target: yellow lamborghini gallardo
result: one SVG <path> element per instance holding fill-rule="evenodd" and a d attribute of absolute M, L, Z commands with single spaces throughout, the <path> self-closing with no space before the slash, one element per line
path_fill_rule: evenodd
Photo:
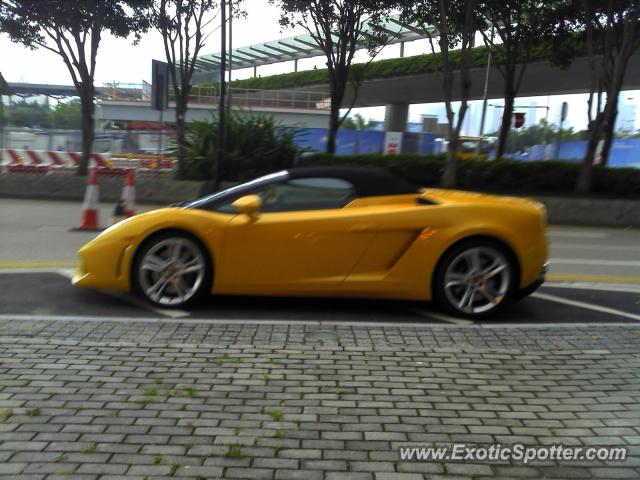
<path fill-rule="evenodd" d="M 475 318 L 496 311 L 508 301 L 532 293 L 544 280 L 547 259 L 546 214 L 543 205 L 531 200 L 450 190 L 418 188 L 381 169 L 343 166 L 296 168 L 278 172 L 176 207 L 159 209 L 132 217 L 109 228 L 79 250 L 80 266 L 73 280 L 74 285 L 135 293 L 163 307 L 185 307 L 211 293 L 292 296 L 341 296 L 436 301 L 451 314 Z"/>

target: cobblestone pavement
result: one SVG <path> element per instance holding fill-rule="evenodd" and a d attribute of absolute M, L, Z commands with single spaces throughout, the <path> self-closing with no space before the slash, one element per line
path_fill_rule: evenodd
<path fill-rule="evenodd" d="M 96 322 L 4 320 L 0 322 L 0 479 L 114 479 L 217 478 L 410 480 L 424 478 L 640 478 L 640 326 L 597 326 L 496 328 L 478 327 L 255 324 L 166 321 Z M 541 464 L 529 465 L 409 462 L 399 460 L 398 446 L 445 444 L 451 442 L 545 445 L 553 444 L 629 446 L 632 457 L 623 463 Z"/>

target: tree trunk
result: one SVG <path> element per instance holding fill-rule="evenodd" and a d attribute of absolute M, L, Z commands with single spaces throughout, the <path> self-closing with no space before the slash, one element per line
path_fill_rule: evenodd
<path fill-rule="evenodd" d="M 335 154 L 337 133 L 341 123 L 340 114 L 340 110 L 346 89 L 348 77 L 348 72 L 346 66 L 337 66 L 333 72 L 330 79 L 330 95 L 331 99 L 329 125 L 327 138 L 326 153 L 331 154 Z"/>
<path fill-rule="evenodd" d="M 455 186 L 457 182 L 457 155 L 459 139 L 458 133 L 454 127 L 450 125 L 449 128 L 449 142 L 447 150 L 446 161 L 441 181 L 442 188 L 451 188 Z"/>
<path fill-rule="evenodd" d="M 496 153 L 495 158 L 499 159 L 503 157 L 506 151 L 507 140 L 510 133 L 514 108 L 515 95 L 509 90 L 505 91 L 504 102 L 505 102 L 498 140 L 496 148 Z"/>
<path fill-rule="evenodd" d="M 617 103 L 620 92 L 619 89 L 611 100 L 610 109 L 605 110 L 607 114 L 603 126 L 603 147 L 601 151 L 601 165 L 605 166 L 608 165 L 610 151 L 615 137 L 615 125 L 618 114 L 618 107 Z M 609 102 L 609 96 L 606 101 Z M 620 83 L 620 89 L 621 87 L 621 81 Z"/>
<path fill-rule="evenodd" d="M 92 150 L 95 134 L 95 123 L 94 114 L 95 110 L 94 97 L 94 88 L 92 84 L 84 84 L 80 93 L 81 106 L 82 154 L 81 161 L 76 174 L 83 177 L 87 175 L 90 163 Z"/>
<path fill-rule="evenodd" d="M 586 194 L 590 191 L 593 174 L 593 167 L 595 155 L 602 131 L 603 113 L 599 113 L 593 123 L 591 132 L 590 133 L 586 151 L 576 185 L 575 191 L 579 194 Z"/>
<path fill-rule="evenodd" d="M 576 193 L 585 194 L 590 192 L 593 174 L 593 168 L 598 144 L 600 139 L 604 138 L 605 142 L 601 153 L 602 157 L 602 162 L 605 166 L 608 161 L 608 157 L 612 142 L 615 125 L 615 121 L 617 114 L 617 103 L 626 69 L 626 62 L 623 68 L 617 68 L 613 78 L 613 84 L 607 92 L 607 99 L 603 111 L 598 113 L 593 123 L 593 127 L 590 133 L 589 141 L 578 180 L 576 184 Z"/>
<path fill-rule="evenodd" d="M 177 170 L 176 174 L 178 179 L 184 179 L 186 174 L 187 151 L 186 138 L 186 123 L 187 99 L 182 97 L 182 95 L 178 98 L 176 98 L 176 129 L 177 157 Z"/>
<path fill-rule="evenodd" d="M 330 112 L 329 125 L 327 139 L 326 149 L 326 153 L 331 154 L 335 154 L 336 146 L 336 140 L 337 134 L 339 127 L 339 120 L 340 110 L 339 103 L 335 108 L 333 102 L 333 98 Z"/>

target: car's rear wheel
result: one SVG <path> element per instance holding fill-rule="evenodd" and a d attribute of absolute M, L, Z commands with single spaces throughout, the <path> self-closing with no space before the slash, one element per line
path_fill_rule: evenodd
<path fill-rule="evenodd" d="M 434 276 L 434 297 L 441 307 L 451 314 L 468 318 L 480 318 L 494 313 L 504 306 L 511 298 L 515 289 L 517 278 L 515 262 L 511 253 L 499 243 L 486 239 L 480 239 L 463 242 L 449 250 L 440 261 Z"/>
<path fill-rule="evenodd" d="M 194 304 L 210 291 L 212 274 L 211 263 L 207 250 L 196 239 L 187 234 L 179 232 L 166 232 L 153 237 L 144 243 L 136 258 L 132 278 L 134 290 L 154 304 L 165 307 L 184 307 Z"/>

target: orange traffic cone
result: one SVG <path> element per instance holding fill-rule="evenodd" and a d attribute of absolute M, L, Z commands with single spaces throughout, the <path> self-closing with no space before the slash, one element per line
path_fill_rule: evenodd
<path fill-rule="evenodd" d="M 88 182 L 84 198 L 81 222 L 74 230 L 78 230 L 91 231 L 100 230 L 99 225 L 99 212 L 98 208 L 99 198 L 99 188 L 97 184 L 97 177 L 95 168 L 91 168 Z"/>
<path fill-rule="evenodd" d="M 124 216 L 127 218 L 135 215 L 135 178 L 133 169 L 128 169 L 127 175 L 124 187 L 121 196 L 121 200 L 124 204 Z"/>

